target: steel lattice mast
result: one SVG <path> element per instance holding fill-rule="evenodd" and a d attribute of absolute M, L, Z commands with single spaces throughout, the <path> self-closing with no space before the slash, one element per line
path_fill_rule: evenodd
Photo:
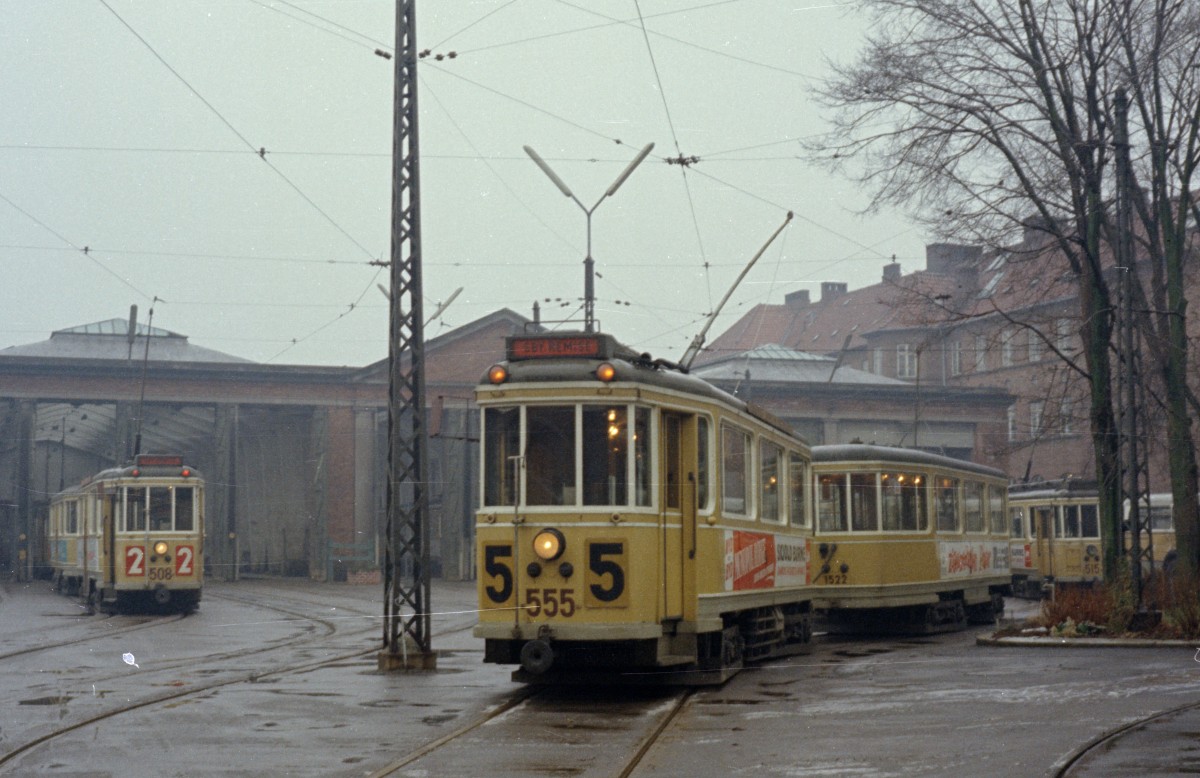
<path fill-rule="evenodd" d="M 1139 445 L 1139 412 L 1143 403 L 1142 368 L 1139 350 L 1136 346 L 1137 328 L 1134 319 L 1134 275 L 1136 261 L 1133 238 L 1133 184 L 1127 124 L 1128 99 L 1124 88 L 1118 88 L 1114 104 L 1116 116 L 1114 135 L 1116 174 L 1117 266 L 1120 273 L 1118 320 L 1119 324 L 1121 369 L 1119 374 L 1117 405 L 1120 411 L 1120 449 L 1122 474 L 1122 496 L 1127 508 L 1118 548 L 1128 548 L 1131 580 L 1140 610 L 1143 606 L 1143 575 L 1153 570 L 1153 549 L 1152 526 L 1149 501 L 1148 466 L 1145 446 Z"/>
<path fill-rule="evenodd" d="M 415 20 L 415 0 L 397 0 L 394 87 L 393 175 L 390 280 L 387 523 L 386 532 L 384 646 L 379 656 L 380 669 L 433 669 L 437 661 L 431 647 L 427 467 L 424 403 L 425 392 L 419 196 L 419 163 Z"/>

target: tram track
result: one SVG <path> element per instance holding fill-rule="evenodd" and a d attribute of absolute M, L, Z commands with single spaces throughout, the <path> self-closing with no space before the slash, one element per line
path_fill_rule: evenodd
<path fill-rule="evenodd" d="M 123 716 L 157 706 L 166 706 L 201 698 L 223 688 L 244 684 L 259 683 L 291 674 L 300 674 L 362 658 L 378 651 L 379 647 L 345 649 L 318 659 L 285 662 L 273 667 L 239 672 L 215 668 L 232 660 L 265 655 L 284 650 L 302 650 L 308 645 L 320 646 L 336 635 L 354 639 L 374 631 L 377 626 L 377 618 L 363 610 L 338 604 L 339 617 L 331 618 L 314 614 L 312 609 L 327 604 L 314 602 L 312 598 L 282 597 L 272 592 L 237 594 L 210 591 L 206 596 L 272 612 L 291 620 L 303 621 L 316 628 L 262 645 L 157 663 L 141 675 L 142 686 L 167 686 L 164 690 L 118 704 L 71 722 L 56 724 L 52 729 L 9 748 L 0 758 L 0 772 L 22 757 L 29 755 L 61 738 L 89 727 L 119 719 Z M 178 679 L 156 683 L 151 678 L 164 676 L 185 666 L 190 668 L 192 679 L 185 682 Z M 347 630 L 341 614 L 348 613 L 353 618 L 376 618 L 375 623 Z M 179 619 L 159 619 L 134 626 L 141 629 L 173 623 Z M 441 634 L 449 634 L 471 628 L 467 625 L 444 629 Z M 225 677 L 204 679 L 198 677 L 209 672 L 223 672 Z M 81 639 L 47 647 L 69 647 L 88 639 Z M 105 677 L 94 677 L 81 682 L 94 684 L 104 682 Z M 112 637 L 113 632 L 96 637 Z M 18 655 L 28 651 L 13 652 Z"/>
<path fill-rule="evenodd" d="M 523 687 L 514 691 L 506 700 L 467 723 L 371 773 L 371 778 L 415 775 L 468 774 L 481 766 L 477 755 L 482 752 L 504 752 L 507 761 L 491 766 L 512 774 L 538 774 L 563 768 L 552 754 L 559 748 L 571 751 L 572 775 L 632 776 L 697 692 L 693 689 L 655 690 L 644 696 L 624 690 L 612 696 L 593 688 Z M 513 751 L 514 733 L 539 733 L 540 746 Z"/>
<path fill-rule="evenodd" d="M 1068 778 L 1080 774 L 1086 774 L 1086 770 L 1079 772 L 1078 768 L 1083 768 L 1088 758 L 1119 746 L 1123 738 L 1144 729 L 1150 724 L 1188 712 L 1200 710 L 1200 702 L 1194 702 L 1152 714 L 1121 725 L 1104 733 L 1075 750 L 1057 765 L 1051 773 L 1052 778 Z"/>

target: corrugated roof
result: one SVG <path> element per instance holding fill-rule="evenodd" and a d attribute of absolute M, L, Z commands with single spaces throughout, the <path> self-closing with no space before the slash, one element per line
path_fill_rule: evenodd
<path fill-rule="evenodd" d="M 888 385 L 905 385 L 906 382 L 844 366 L 838 366 L 836 358 L 797 351 L 774 344 L 766 344 L 739 354 L 727 355 L 693 369 L 691 373 L 710 381 L 737 381 L 749 379 L 756 382 L 787 383 L 816 383 Z"/>
<path fill-rule="evenodd" d="M 0 350 L 0 357 L 24 357 L 111 360 L 139 360 L 147 358 L 147 339 L 149 343 L 148 359 L 155 362 L 253 363 L 250 360 L 190 344 L 186 336 L 163 329 L 138 325 L 133 344 L 128 340 L 128 321 L 124 319 L 111 319 L 54 331 L 48 340 L 30 344 L 13 346 Z"/>

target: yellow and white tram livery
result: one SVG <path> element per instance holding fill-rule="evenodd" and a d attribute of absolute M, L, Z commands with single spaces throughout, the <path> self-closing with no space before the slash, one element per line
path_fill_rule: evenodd
<path fill-rule="evenodd" d="M 524 680 L 557 681 L 633 678 L 642 683 L 704 683 L 724 680 L 747 660 L 784 654 L 807 642 L 811 633 L 808 585 L 810 448 L 781 422 L 664 361 L 636 354 L 605 334 L 567 333 L 510 337 L 505 362 L 493 367 L 475 395 L 482 412 L 481 504 L 476 525 L 480 618 L 474 634 L 485 640 L 485 661 L 521 665 L 514 677 Z"/>
<path fill-rule="evenodd" d="M 1034 600 L 1051 593 L 1056 586 L 1091 586 L 1103 580 L 1103 543 L 1099 517 L 1098 490 L 1095 480 L 1060 479 L 1026 484 L 1015 484 L 1009 487 L 1011 550 L 1014 594 Z M 1146 515 L 1148 531 L 1140 537 L 1140 547 L 1151 551 L 1152 569 L 1160 569 L 1171 561 L 1175 544 L 1171 496 L 1167 494 L 1149 494 L 1138 507 Z M 1127 503 L 1124 507 L 1125 543 L 1127 552 L 1132 543 L 1129 525 L 1129 507 Z"/>
<path fill-rule="evenodd" d="M 198 606 L 203 586 L 204 568 L 203 546 L 204 488 L 203 478 L 179 456 L 139 455 L 131 465 L 105 470 L 56 495 L 52 500 L 47 535 L 51 568 L 57 589 L 82 596 L 92 607 L 107 610 L 147 604 L 190 612 Z"/>
<path fill-rule="evenodd" d="M 835 623 L 853 629 L 941 630 L 962 628 L 965 622 L 990 623 L 1002 610 L 1011 583 L 1005 505 L 1008 479 L 1000 470 L 917 450 L 858 444 L 813 446 L 815 528 L 812 578 L 815 606 Z"/>

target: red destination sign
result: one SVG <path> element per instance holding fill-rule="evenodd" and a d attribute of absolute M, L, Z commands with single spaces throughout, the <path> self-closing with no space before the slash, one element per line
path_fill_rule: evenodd
<path fill-rule="evenodd" d="M 567 337 L 563 338 L 514 338 L 510 344 L 510 358 L 517 359 L 551 358 L 556 357 L 595 357 L 600 355 L 601 351 L 600 339 L 595 337 Z"/>
<path fill-rule="evenodd" d="M 182 466 L 182 456 L 157 455 L 138 455 L 136 459 L 136 463 L 141 466 Z"/>

